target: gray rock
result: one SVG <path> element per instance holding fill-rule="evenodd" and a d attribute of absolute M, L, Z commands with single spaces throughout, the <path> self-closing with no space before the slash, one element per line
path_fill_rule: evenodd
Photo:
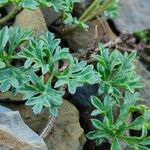
<path fill-rule="evenodd" d="M 0 99 L 1 103 L 3 100 L 3 102 L 10 101 L 25 101 L 23 99 L 23 95 L 19 94 L 18 94 L 15 96 L 13 95 L 11 91 L 6 91 L 8 92 L 3 92 L 5 93 L 0 92 Z"/>
<path fill-rule="evenodd" d="M 86 49 L 90 43 L 93 43 L 96 39 L 97 43 L 97 44 L 102 40 L 106 39 L 109 40 L 113 40 L 117 38 L 110 28 L 106 20 L 102 18 L 101 18 L 88 22 L 90 23 L 86 23 L 89 25 L 88 31 L 85 31 L 78 28 L 73 32 L 69 33 L 64 37 L 67 41 L 69 45 L 70 48 L 75 51 L 78 51 L 78 49 Z"/>
<path fill-rule="evenodd" d="M 80 0 L 80 3 L 75 3 L 74 7 L 74 11 L 77 16 L 79 16 L 83 14 L 83 13 L 86 9 L 92 2 L 92 0 Z"/>
<path fill-rule="evenodd" d="M 141 82 L 146 86 L 144 88 L 140 90 L 141 96 L 143 100 L 144 101 L 139 102 L 143 104 L 144 104 L 150 108 L 150 72 L 139 62 L 138 62 L 134 65 L 136 65 L 136 71 L 141 77 Z"/>
<path fill-rule="evenodd" d="M 18 111 L 11 111 L 11 110 L 4 107 L 0 106 L 0 149 L 3 150 L 47 150 L 47 148 L 43 140 L 24 123 Z"/>
<path fill-rule="evenodd" d="M 150 29 L 150 20 L 149 16 L 150 12 L 150 0 L 120 0 L 120 7 L 121 5 L 120 12 L 120 16 L 115 18 L 113 21 L 116 27 L 120 32 L 131 33 L 132 33 L 144 30 Z"/>
<path fill-rule="evenodd" d="M 11 110 L 10 109 L 0 105 L 0 113 L 4 112 L 13 111 Z"/>
<path fill-rule="evenodd" d="M 83 130 L 80 126 L 79 121 L 79 114 L 77 109 L 69 102 L 65 100 L 64 101 L 64 102 L 61 108 L 60 108 L 58 117 L 55 123 L 54 122 L 54 126 L 52 129 L 52 133 L 49 135 L 47 137 L 45 141 L 47 145 L 49 150 L 82 150 L 83 148 L 83 144 L 85 143 L 85 139 Z"/>
<path fill-rule="evenodd" d="M 16 17 L 14 24 L 14 26 L 18 26 L 22 28 L 31 28 L 34 32 L 37 35 L 41 35 L 41 34 L 46 32 L 48 30 L 47 27 L 44 17 L 40 9 L 32 10 L 25 9 L 19 13 Z"/>
<path fill-rule="evenodd" d="M 35 132 L 39 134 L 40 134 L 46 125 L 49 117 L 49 113 L 48 111 L 44 111 L 43 113 L 35 115 L 32 110 L 32 108 L 27 106 L 23 104 L 21 105 L 22 104 L 18 104 L 11 102 L 12 103 L 8 102 L 10 103 L 2 103 L 2 105 L 11 109 L 12 110 L 17 111 L 15 110 L 19 111 L 20 115 L 21 113 L 22 118 L 27 125 Z"/>
<path fill-rule="evenodd" d="M 52 129 L 52 133 L 46 138 L 45 142 L 49 150 L 79 150 L 83 149 L 83 145 L 85 141 L 83 130 L 80 126 L 79 121 L 79 114 L 77 109 L 69 102 L 65 100 L 59 111 L 59 114 L 57 119 Z M 7 102 L 5 105 L 13 110 L 18 110 L 20 113 L 25 123 L 34 131 L 39 134 L 42 132 L 46 125 L 48 121 L 49 117 L 49 111 L 46 111 L 38 115 L 33 114 L 31 107 L 30 107 L 23 105 L 18 105 L 11 103 L 10 102 L 8 106 Z M 4 110 L 4 106 L 3 109 L 1 109 L 1 108 L 0 106 L 0 110 L 3 110 Z"/>
<path fill-rule="evenodd" d="M 61 13 L 57 13 L 51 8 L 42 8 L 41 10 L 44 16 L 47 26 L 50 27 L 52 23 L 53 23 L 57 20 L 58 20 L 61 15 Z"/>

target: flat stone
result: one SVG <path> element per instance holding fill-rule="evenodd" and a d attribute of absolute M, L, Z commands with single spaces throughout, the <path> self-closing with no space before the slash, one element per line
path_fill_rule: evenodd
<path fill-rule="evenodd" d="M 119 17 L 116 17 L 113 21 L 117 29 L 121 32 L 128 33 L 132 33 L 144 30 L 150 29 L 150 16 L 149 18 L 150 10 L 150 0 L 120 0 L 120 13 Z"/>
<path fill-rule="evenodd" d="M 3 150 L 47 150 L 47 148 L 42 138 L 29 128 L 24 122 L 21 117 L 19 112 L 17 111 L 12 111 L 2 106 L 0 106 L 0 149 Z"/>

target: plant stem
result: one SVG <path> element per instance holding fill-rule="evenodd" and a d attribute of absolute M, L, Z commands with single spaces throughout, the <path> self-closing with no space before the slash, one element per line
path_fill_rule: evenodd
<path fill-rule="evenodd" d="M 23 9 L 17 6 L 9 13 L 9 14 L 4 17 L 5 18 L 0 19 L 0 26 L 4 25 L 4 24 L 16 16 L 16 14 L 20 12 L 20 11 Z"/>
<path fill-rule="evenodd" d="M 97 15 L 101 15 L 114 1 L 113 0 L 109 0 L 105 3 L 103 3 L 101 4 L 102 1 L 98 0 L 95 0 L 86 10 L 81 16 L 79 19 L 79 21 L 83 22 L 84 23 L 88 22 L 89 21 L 93 18 L 97 16 Z M 65 30 L 64 30 L 63 34 L 65 35 L 74 31 L 77 27 L 78 26 L 73 26 L 69 28 Z"/>
<path fill-rule="evenodd" d="M 104 4 L 99 6 L 99 8 L 95 11 L 92 12 L 94 13 L 89 13 L 85 19 L 83 20 L 82 21 L 82 22 L 86 22 L 90 20 L 94 17 L 103 13 L 113 2 L 113 0 L 108 0 L 108 2 Z"/>
<path fill-rule="evenodd" d="M 52 117 L 54 116 L 50 117 L 49 116 L 49 120 L 48 123 L 41 134 L 40 135 L 41 138 L 45 139 L 47 137 L 51 130 L 53 126 L 56 119 L 56 117 Z"/>
<path fill-rule="evenodd" d="M 90 13 L 95 9 L 97 9 L 95 8 L 99 5 L 98 2 L 100 0 L 95 0 L 86 10 L 81 16 L 79 19 L 79 21 L 82 21 L 85 17 L 86 19 L 86 16 Z"/>

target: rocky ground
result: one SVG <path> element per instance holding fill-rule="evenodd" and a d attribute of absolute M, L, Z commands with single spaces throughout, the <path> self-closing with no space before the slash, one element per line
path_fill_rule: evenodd
<path fill-rule="evenodd" d="M 4 95 L 0 93 L 0 115 L 0 150 L 76 150 L 90 150 L 105 149 L 105 150 L 109 149 L 109 143 L 105 144 L 100 147 L 96 147 L 95 143 L 86 139 L 84 134 L 90 131 L 92 128 L 90 121 L 90 113 L 91 109 L 90 102 L 90 96 L 95 94 L 97 91 L 97 84 L 92 86 L 89 86 L 78 88 L 77 92 L 73 95 L 67 94 L 63 104 L 60 109 L 58 117 L 55 122 L 51 132 L 44 141 L 39 135 L 48 122 L 48 112 L 38 115 L 34 115 L 31 109 L 25 106 L 20 95 L 14 99 L 9 92 Z M 137 40 L 133 33 L 138 31 L 150 29 L 150 19 L 143 19 L 150 10 L 149 9 L 150 4 L 149 0 L 143 0 L 146 2 L 141 4 L 140 0 L 127 1 L 123 0 L 121 4 L 121 10 L 120 17 L 113 20 L 107 20 L 103 17 L 99 17 L 94 19 L 88 23 L 90 29 L 86 32 L 78 29 L 73 32 L 66 35 L 62 35 L 62 26 L 59 19 L 60 14 L 50 9 L 37 9 L 36 11 L 26 10 L 21 11 L 14 19 L 6 25 L 19 26 L 24 28 L 31 27 L 37 36 L 48 30 L 56 33 L 56 36 L 62 39 L 62 46 L 66 46 L 70 48 L 70 51 L 80 59 L 84 59 L 90 62 L 90 55 L 94 53 L 98 43 L 103 41 L 107 44 L 111 43 L 113 48 L 117 48 L 122 51 L 130 51 L 134 49 L 138 50 L 139 55 L 143 59 L 141 54 L 148 50 L 148 43 L 144 43 L 144 44 Z M 140 102 L 150 107 L 150 73 L 140 61 L 135 64 L 137 73 L 141 76 L 141 80 L 145 83 L 145 87 L 141 92 L 144 101 Z M 81 14 L 90 2 L 91 1 L 84 0 L 80 5 L 76 6 L 74 11 L 77 15 Z M 10 7 L 5 9 L 5 14 L 3 11 L 2 15 L 4 15 L 11 9 Z M 137 10 L 133 9 L 135 3 Z M 147 52 L 145 58 L 149 57 Z M 125 146 L 123 150 L 128 150 Z M 144 63 L 148 65 L 148 61 Z"/>

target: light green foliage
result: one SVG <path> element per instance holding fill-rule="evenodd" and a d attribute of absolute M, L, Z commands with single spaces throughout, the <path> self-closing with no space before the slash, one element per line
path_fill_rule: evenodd
<path fill-rule="evenodd" d="M 97 144 L 101 144 L 101 142 L 103 142 L 107 140 L 112 141 L 112 143 L 111 150 L 121 150 L 120 142 L 122 141 L 124 142 L 131 148 L 140 150 L 140 148 L 146 149 L 146 145 L 150 144 L 150 140 L 149 142 L 150 137 L 146 137 L 147 135 L 147 130 L 149 129 L 150 121 L 150 111 L 145 107 L 140 105 L 141 106 L 136 106 L 135 104 L 139 97 L 138 93 L 130 94 L 132 93 L 126 93 L 124 98 L 124 102 L 119 109 L 119 113 L 120 112 L 117 119 L 112 115 L 113 106 L 115 105 L 114 101 L 110 96 L 106 96 L 104 99 L 103 103 L 96 97 L 92 97 L 92 103 L 95 108 L 96 108 L 92 113 L 93 116 L 99 115 L 103 116 L 102 122 L 96 119 L 92 119 L 92 123 L 95 129 L 95 130 L 88 133 L 87 137 L 92 140 L 96 140 Z M 129 114 L 133 112 L 141 109 L 143 107 L 143 113 L 137 118 L 132 122 L 130 123 L 126 121 Z M 142 130 L 142 133 L 140 137 L 132 137 L 126 134 L 129 129 L 138 130 Z"/>
<path fill-rule="evenodd" d="M 71 94 L 75 93 L 76 89 L 76 87 L 80 87 L 84 85 L 82 84 L 93 84 L 99 81 L 100 77 L 97 72 L 90 71 L 93 70 L 93 66 L 91 65 L 89 65 L 87 66 L 85 61 L 78 62 L 78 61 L 79 60 L 75 59 L 73 64 L 68 67 L 68 69 L 67 69 L 59 75 L 58 74 L 58 79 L 59 79 L 56 83 L 55 87 L 58 87 L 64 84 L 67 84 L 68 85 L 68 89 Z"/>
<path fill-rule="evenodd" d="M 53 116 L 57 116 L 59 107 L 62 103 L 62 96 L 65 94 L 58 87 L 62 86 L 67 85 L 70 93 L 75 93 L 77 87 L 81 86 L 84 84 L 93 84 L 99 81 L 99 76 L 91 65 L 87 65 L 86 62 L 82 61 L 80 62 L 70 54 L 68 48 L 62 48 L 59 46 L 60 42 L 60 39 L 55 39 L 53 34 L 49 32 L 42 36 L 38 38 L 34 37 L 31 30 L 22 30 L 18 28 L 10 28 L 4 27 L 0 32 L 0 65 L 1 63 L 0 72 L 0 88 L 1 92 L 5 92 L 11 89 L 14 95 L 18 92 L 23 94 L 26 101 L 27 99 L 27 105 L 33 106 L 34 113 L 40 113 L 44 108 L 48 108 Z M 25 60 L 24 64 L 17 66 L 13 65 L 14 60 Z M 47 74 L 49 78 L 45 79 L 45 74 Z M 20 45 L 24 42 L 27 42 L 22 45 Z"/>
<path fill-rule="evenodd" d="M 40 113 L 44 108 L 49 108 L 50 113 L 54 116 L 57 116 L 58 114 L 58 108 L 62 103 L 62 97 L 64 94 L 65 93 L 56 90 L 51 87 L 51 83 L 50 82 L 44 83 L 44 76 L 38 77 L 35 73 L 31 73 L 29 82 L 25 83 L 19 87 L 19 88 L 18 92 L 24 94 L 24 99 L 27 99 L 26 105 L 33 106 L 33 112 L 36 114 Z"/>
<path fill-rule="evenodd" d="M 136 53 L 127 54 L 126 51 L 124 55 L 120 52 L 118 50 L 114 50 L 110 55 L 108 48 L 107 50 L 101 43 L 99 46 L 100 52 L 99 54 L 94 57 L 94 58 L 97 62 L 97 70 L 101 76 L 101 81 L 100 86 L 98 91 L 99 95 L 104 94 L 108 94 L 112 96 L 116 99 L 117 99 L 122 96 L 122 92 L 124 92 L 124 90 L 127 90 L 131 92 L 135 92 L 133 91 L 142 87 L 144 86 L 140 83 L 139 82 L 139 76 L 135 73 L 134 68 L 134 63 L 136 59 Z"/>
<path fill-rule="evenodd" d="M 99 116 L 96 118 L 101 118 L 100 120 L 96 119 L 92 119 L 92 124 L 95 129 L 87 134 L 87 138 L 92 139 L 90 140 L 95 140 L 98 145 L 105 141 L 109 141 L 111 144 L 111 150 L 122 150 L 121 143 L 122 142 L 126 143 L 131 149 L 140 150 L 146 150 L 150 149 L 146 146 L 150 145 L 150 138 L 148 135 L 148 131 L 150 128 L 150 110 L 146 106 L 142 105 L 137 105 L 137 101 L 139 100 L 139 94 L 134 92 L 135 89 L 142 87 L 142 85 L 139 81 L 139 77 L 135 73 L 134 69 L 134 65 L 136 54 L 134 53 L 126 54 L 128 53 L 122 54 L 117 50 L 115 50 L 110 54 L 108 50 L 104 46 L 100 44 L 99 49 L 100 47 L 100 54 L 94 57 L 98 61 L 97 66 L 97 70 L 101 76 L 101 80 L 100 85 L 98 96 L 101 97 L 100 99 L 94 96 L 91 97 L 91 102 L 95 109 L 93 111 L 91 115 L 95 117 L 95 116 Z M 134 112 L 138 112 L 141 114 L 136 119 L 130 122 L 127 118 Z M 130 134 L 127 134 L 129 130 L 141 131 L 141 136 L 137 137 L 138 136 L 130 136 Z M 117 109 L 117 114 L 116 112 Z"/>
<path fill-rule="evenodd" d="M 113 18 L 119 15 L 119 11 L 120 9 L 119 4 L 120 0 L 112 0 L 111 4 L 110 4 L 106 10 L 104 11 L 104 15 L 108 17 Z M 104 0 L 104 1 L 105 1 L 106 0 Z"/>

